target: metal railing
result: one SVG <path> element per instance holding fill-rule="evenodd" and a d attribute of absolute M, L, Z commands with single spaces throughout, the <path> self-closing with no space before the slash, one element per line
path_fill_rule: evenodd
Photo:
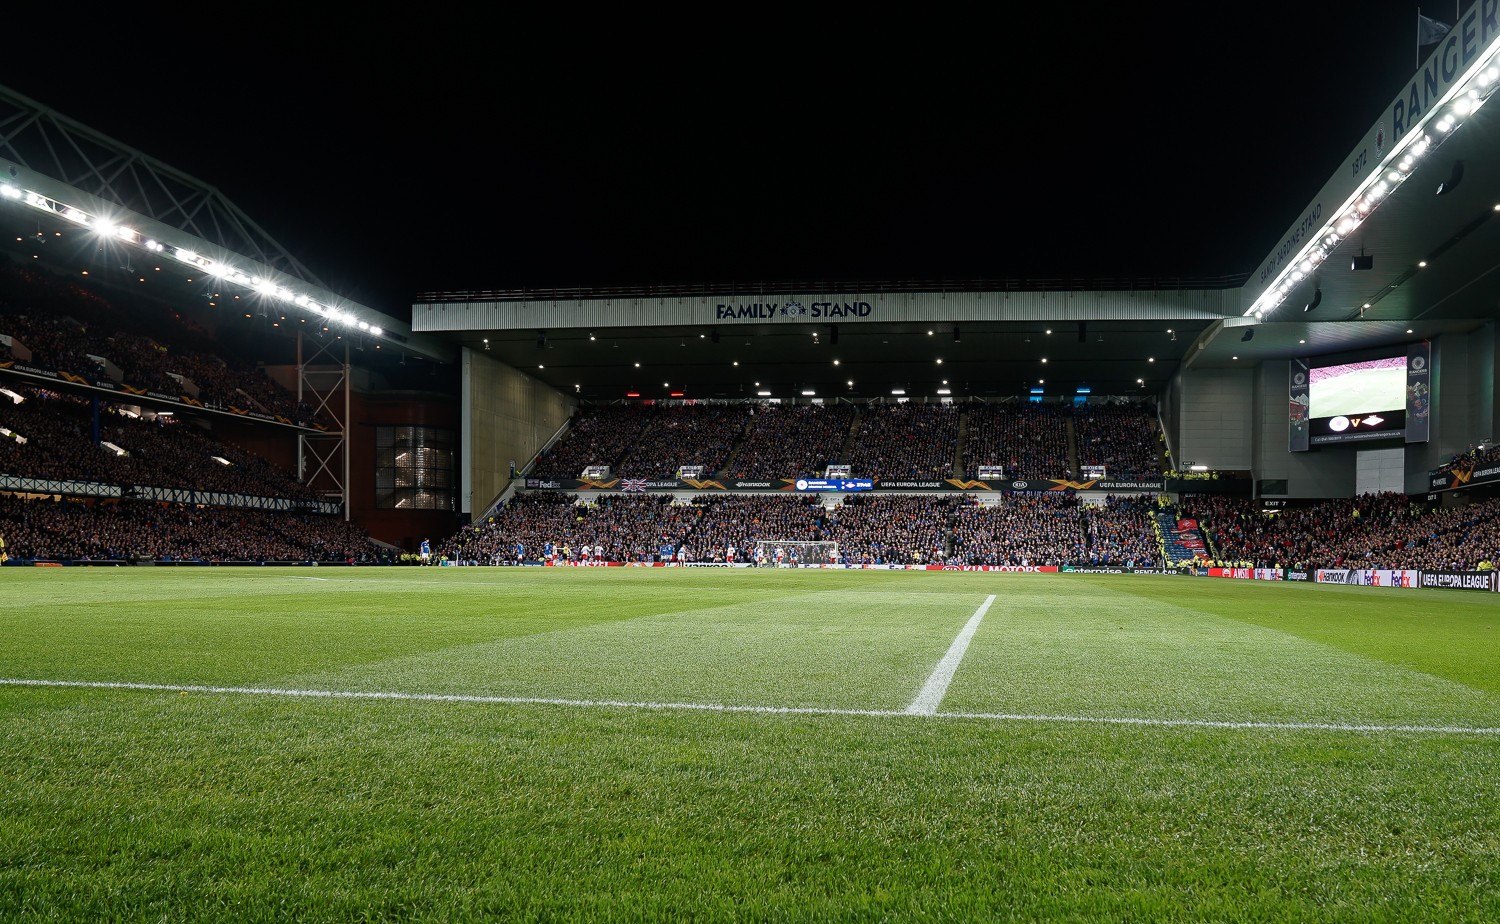
<path fill-rule="evenodd" d="M 434 303 L 599 300 L 716 296 L 745 297 L 791 293 L 801 296 L 840 294 L 947 293 L 1057 291 L 1150 291 L 1221 290 L 1243 287 L 1250 274 L 1233 274 L 1203 277 L 1088 277 L 990 278 L 923 280 L 850 281 L 846 280 L 722 282 L 629 286 L 556 287 L 471 290 L 442 290 L 417 293 L 414 300 L 417 304 Z"/>

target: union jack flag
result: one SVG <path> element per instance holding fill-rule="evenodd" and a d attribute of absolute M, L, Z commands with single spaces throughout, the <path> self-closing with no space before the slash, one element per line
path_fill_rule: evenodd
<path fill-rule="evenodd" d="M 647 488 L 648 479 L 640 478 L 625 478 L 620 480 L 620 490 L 623 492 L 645 492 Z"/>

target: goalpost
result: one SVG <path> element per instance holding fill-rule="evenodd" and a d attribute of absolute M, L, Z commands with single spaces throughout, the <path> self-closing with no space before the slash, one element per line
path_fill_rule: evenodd
<path fill-rule="evenodd" d="M 756 540 L 754 548 L 754 562 L 757 567 L 789 567 L 810 564 L 822 565 L 836 563 L 839 555 L 837 541 L 798 541 Z"/>

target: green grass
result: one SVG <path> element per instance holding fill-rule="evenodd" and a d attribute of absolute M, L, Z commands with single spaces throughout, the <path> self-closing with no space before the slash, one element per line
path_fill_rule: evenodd
<path fill-rule="evenodd" d="M 1406 396 L 1406 373 L 1403 367 L 1382 368 L 1351 371 L 1312 386 L 1310 416 L 1317 418 L 1342 415 L 1349 416 L 1362 415 L 1377 411 L 1384 413 L 1405 408 Z"/>
<path fill-rule="evenodd" d="M 0 686 L 0 919 L 135 919 L 812 918 L 1345 920 L 1500 919 L 1500 735 L 1107 725 L 914 716 L 791 715 Z M 892 710 L 905 708 L 986 594 L 997 596 L 958 670 L 940 711 L 1088 717 L 1500 727 L 1500 599 L 1491 595 L 1126 576 L 559 570 L 6 570 L 0 573 L 0 677 Z"/>

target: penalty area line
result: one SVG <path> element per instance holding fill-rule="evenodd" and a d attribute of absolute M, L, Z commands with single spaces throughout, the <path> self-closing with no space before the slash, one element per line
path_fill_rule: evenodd
<path fill-rule="evenodd" d="M 996 599 L 994 595 L 989 595 L 958 633 L 947 652 L 937 665 L 916 697 L 905 711 L 908 715 L 935 715 L 974 635 L 988 610 Z"/>
<path fill-rule="evenodd" d="M 919 713 L 902 710 L 689 703 L 432 693 L 310 689 L 131 682 L 0 678 L 0 688 L 88 689 L 336 700 L 429 702 L 489 705 L 531 705 L 622 710 L 805 716 L 836 716 L 1009 723 L 1074 724 L 1157 728 L 1434 734 L 1500 736 L 1500 727 L 1358 723 L 1250 721 L 994 713 Z"/>

